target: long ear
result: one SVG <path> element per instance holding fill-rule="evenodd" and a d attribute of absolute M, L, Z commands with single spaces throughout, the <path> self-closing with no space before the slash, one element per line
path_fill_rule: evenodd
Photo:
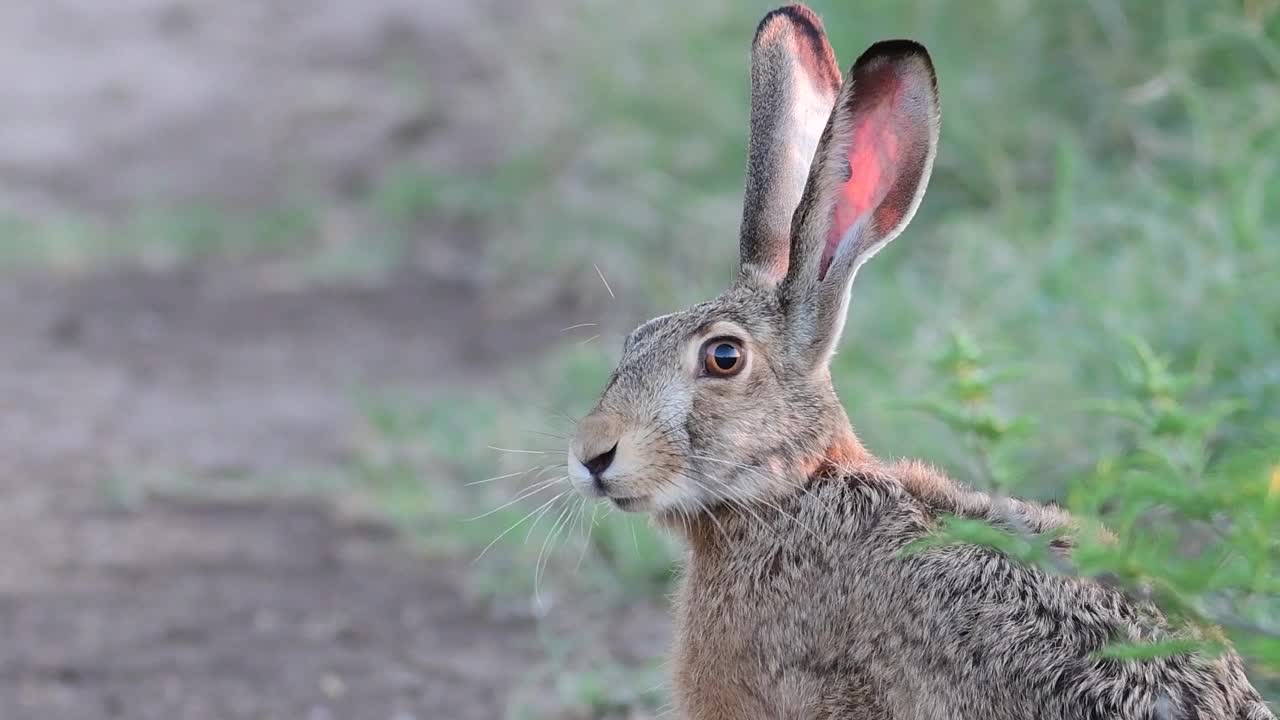
<path fill-rule="evenodd" d="M 794 336 L 790 339 L 817 362 L 825 362 L 833 353 L 843 328 L 850 288 L 858 268 L 902 231 L 917 210 L 929 179 L 939 136 L 940 116 L 935 73 L 926 48 L 909 40 L 892 40 L 874 44 L 853 64 L 822 137 L 803 197 L 793 221 L 790 262 L 782 290 Z"/>
<path fill-rule="evenodd" d="M 792 5 L 769 12 L 759 25 L 752 44 L 751 91 L 751 113 L 746 185 L 740 240 L 741 276 L 743 280 L 772 287 L 783 279 L 789 262 L 791 218 L 799 203 L 820 136 L 841 85 L 840 73 L 820 19 L 805 6 Z"/>

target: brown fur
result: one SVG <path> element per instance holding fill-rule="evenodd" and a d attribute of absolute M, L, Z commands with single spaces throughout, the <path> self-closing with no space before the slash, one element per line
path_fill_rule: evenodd
<path fill-rule="evenodd" d="M 872 461 L 813 478 L 803 491 L 752 509 L 760 518 L 726 508 L 714 510 L 715 520 L 700 520 L 689 533 L 691 551 L 677 603 L 678 637 L 673 668 L 678 702 L 690 718 L 1059 718 L 1159 718 L 1157 707 L 1168 707 L 1168 718 L 1271 718 L 1246 678 L 1239 658 L 1231 653 L 1217 659 L 1189 656 L 1137 662 L 1094 659 L 1090 654 L 1112 638 L 1133 641 L 1163 638 L 1173 633 L 1155 607 L 1127 600 L 1121 592 L 1085 579 L 1051 575 L 977 546 L 954 546 L 906 556 L 901 550 L 933 529 L 941 513 L 958 513 L 1012 528 L 1055 529 L 1068 520 L 1062 513 L 1021 502 L 1009 510 L 918 465 L 882 466 Z"/>
<path fill-rule="evenodd" d="M 621 360 L 592 413 L 581 422 L 569 448 L 570 477 L 581 491 L 631 511 L 646 511 L 687 541 L 689 553 L 675 607 L 677 632 L 672 681 L 678 709 L 690 720 L 757 718 L 877 720 L 1273 719 L 1232 652 L 1214 658 L 1188 654 L 1146 661 L 1105 660 L 1093 654 L 1111 640 L 1153 640 L 1176 633 L 1157 609 L 1098 582 L 1025 566 L 989 548 L 957 545 L 908 554 L 903 549 L 934 531 L 945 514 L 981 519 L 1022 533 L 1050 533 L 1062 558 L 1070 552 L 1071 517 L 1059 509 L 987 495 L 965 488 L 920 462 L 881 463 L 859 444 L 832 385 L 827 363 L 840 337 L 850 286 L 859 266 L 900 232 L 916 209 L 927 183 L 938 137 L 938 106 L 932 65 L 924 48 L 906 40 L 877 44 L 862 55 L 842 85 L 828 76 L 830 49 L 812 12 L 792 7 L 767 15 L 754 42 L 752 121 L 741 250 L 742 270 L 734 284 L 717 298 L 643 324 L 627 337 Z M 739 372 L 727 378 L 707 371 L 704 353 L 726 337 L 744 349 Z M 797 183 L 796 150 L 824 127 L 803 187 Z M 830 118 L 814 118 L 814 105 L 828 103 Z"/>
<path fill-rule="evenodd" d="M 790 245 L 790 220 L 806 183 L 810 161 L 843 80 L 819 18 L 804 6 L 788 6 L 769 13 L 761 22 L 752 44 L 751 115 L 746 188 L 741 237 L 742 271 L 745 279 L 766 285 L 776 284 L 786 272 Z"/>

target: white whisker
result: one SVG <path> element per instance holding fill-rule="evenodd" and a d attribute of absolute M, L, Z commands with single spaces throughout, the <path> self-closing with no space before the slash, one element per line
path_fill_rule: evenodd
<path fill-rule="evenodd" d="M 593 266 L 605 287 L 608 292 L 612 298 L 617 299 L 609 284 L 605 278 L 603 274 L 598 265 L 593 263 Z"/>
<path fill-rule="evenodd" d="M 577 563 L 575 567 L 575 573 L 580 571 L 581 565 L 590 547 L 592 534 L 596 521 L 596 515 L 598 508 L 598 504 L 591 502 L 591 513 L 590 518 L 586 523 L 586 529 L 583 541 L 583 548 L 581 552 Z M 584 497 L 581 517 L 585 520 L 585 508 L 588 501 Z"/>
<path fill-rule="evenodd" d="M 535 563 L 534 586 L 535 603 L 541 607 L 540 590 L 540 579 L 545 566 L 543 561 L 549 544 L 553 544 L 553 539 L 558 536 L 564 520 L 569 517 L 573 507 L 572 503 L 566 503 L 541 546 L 538 557 Z"/>
<path fill-rule="evenodd" d="M 540 455 L 547 454 L 567 454 L 567 451 L 557 450 L 544 450 L 522 449 L 504 448 L 491 445 L 488 445 L 487 448 L 494 451 L 503 452 L 523 454 L 536 454 Z"/>
<path fill-rule="evenodd" d="M 595 323 L 581 323 L 569 326 L 560 330 L 561 333 L 568 332 L 577 329 L 588 327 L 595 327 L 598 325 Z"/>
<path fill-rule="evenodd" d="M 570 439 L 566 436 L 539 430 L 528 429 L 526 432 L 541 435 L 545 437 L 561 440 L 566 442 Z"/>
<path fill-rule="evenodd" d="M 565 494 L 571 490 L 565 490 L 560 493 L 533 510 L 510 526 L 490 542 L 471 563 L 474 564 L 480 560 L 489 549 L 514 529 L 536 513 L 541 509 L 550 505 Z"/>
<path fill-rule="evenodd" d="M 506 474 L 480 480 L 471 481 L 464 484 L 464 486 L 471 486 L 483 484 L 505 479 L 543 470 L 558 466 L 552 465 L 541 466 Z"/>
<path fill-rule="evenodd" d="M 562 411 L 547 407 L 545 409 L 548 414 L 556 418 L 563 420 L 571 425 L 577 425 L 579 421 L 578 419 L 573 417 Z"/>
<path fill-rule="evenodd" d="M 534 519 L 525 537 L 522 542 L 522 546 L 527 546 L 542 518 L 547 515 L 551 507 L 545 507 Z"/>
<path fill-rule="evenodd" d="M 494 514 L 520 501 L 536 495 L 554 485 L 555 483 L 568 480 L 567 476 L 546 479 L 518 493 L 514 498 L 499 506 L 474 517 L 466 519 L 467 522 L 473 522 L 484 518 Z"/>

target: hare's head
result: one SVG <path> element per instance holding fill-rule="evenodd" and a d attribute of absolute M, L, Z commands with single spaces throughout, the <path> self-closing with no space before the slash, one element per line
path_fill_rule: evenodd
<path fill-rule="evenodd" d="M 569 449 L 570 476 L 582 493 L 609 498 L 621 508 L 669 515 L 783 493 L 822 464 L 860 452 L 831 383 L 828 366 L 841 335 L 852 282 L 859 267 L 901 231 L 917 209 L 930 173 L 939 132 L 939 110 L 934 72 L 926 49 L 911 41 L 878 42 L 858 59 L 843 82 L 820 21 L 807 8 L 792 6 L 771 12 L 760 24 L 752 46 L 750 138 L 738 277 L 720 297 L 644 323 L 626 338 L 621 359 L 594 410 L 580 423 Z"/>

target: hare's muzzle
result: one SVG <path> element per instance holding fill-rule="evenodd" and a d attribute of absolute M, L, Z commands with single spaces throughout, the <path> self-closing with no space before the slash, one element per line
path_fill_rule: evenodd
<path fill-rule="evenodd" d="M 579 425 L 575 436 L 571 442 L 568 455 L 569 474 L 578 490 L 591 497 L 603 497 L 608 495 L 609 470 L 614 467 L 622 432 L 622 421 L 615 416 L 599 413 L 586 417 Z"/>

